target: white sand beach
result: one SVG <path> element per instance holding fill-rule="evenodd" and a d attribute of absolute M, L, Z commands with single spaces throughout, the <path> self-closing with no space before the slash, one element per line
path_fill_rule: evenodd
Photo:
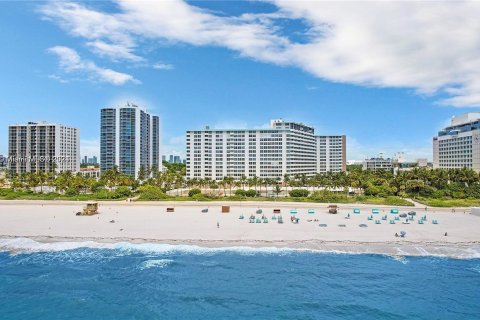
<path fill-rule="evenodd" d="M 403 224 L 403 217 L 394 224 L 389 223 L 396 215 L 390 213 L 391 207 L 366 205 L 339 205 L 339 214 L 328 214 L 327 204 L 255 202 L 207 203 L 183 202 L 172 203 L 160 202 L 131 203 L 121 202 L 100 202 L 100 214 L 91 216 L 76 216 L 75 213 L 82 210 L 85 202 L 35 201 L 0 201 L 0 239 L 25 237 L 39 241 L 78 241 L 150 243 L 182 244 L 215 247 L 248 246 L 253 247 L 273 247 L 361 253 L 369 252 L 396 255 L 443 255 L 453 257 L 480 257 L 480 217 L 471 215 L 468 210 L 458 209 L 453 214 L 451 209 L 399 208 L 399 214 L 414 210 L 418 213 L 410 224 Z M 260 218 L 263 214 L 255 214 L 259 208 L 268 219 L 268 223 L 249 223 L 250 214 Z M 280 209 L 284 224 L 280 224 L 272 218 L 274 208 Z M 298 225 L 290 221 L 290 209 L 297 209 Z M 221 205 L 231 205 L 230 213 L 221 213 Z M 426 213 L 427 219 L 423 224 L 418 224 L 417 220 Z M 372 208 L 379 208 L 379 214 L 370 214 Z M 405 238 L 394 236 L 402 231 L 406 232 Z M 360 208 L 360 214 L 353 214 L 353 208 Z M 174 208 L 174 213 L 167 213 L 166 207 Z M 307 212 L 310 208 L 315 210 L 314 215 Z M 438 220 L 438 224 L 431 224 L 434 219 Z M 246 219 L 238 219 L 241 213 Z M 383 215 L 387 215 L 387 220 L 382 220 Z M 375 224 L 375 220 L 380 220 L 381 224 Z M 206 207 L 209 212 L 201 213 Z M 363 229 L 359 224 L 367 224 Z M 374 220 L 366 219 L 372 215 Z M 327 224 L 326 228 L 318 225 Z"/>

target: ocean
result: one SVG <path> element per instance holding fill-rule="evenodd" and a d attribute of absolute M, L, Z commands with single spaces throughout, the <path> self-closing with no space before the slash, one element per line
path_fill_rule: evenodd
<path fill-rule="evenodd" d="M 90 319 L 366 319 L 480 319 L 480 259 L 453 259 L 429 256 L 417 257 L 391 257 L 382 255 L 317 252 L 269 248 L 238 248 L 212 249 L 193 246 L 179 246 L 156 244 L 102 244 L 93 242 L 43 244 L 27 239 L 0 240 L 0 319 Z"/>

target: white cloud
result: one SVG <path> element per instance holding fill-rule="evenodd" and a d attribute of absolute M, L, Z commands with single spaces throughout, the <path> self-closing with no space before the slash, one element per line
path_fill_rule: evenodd
<path fill-rule="evenodd" d="M 98 67 L 94 62 L 82 59 L 74 49 L 62 46 L 56 46 L 48 49 L 48 52 L 55 54 L 59 59 L 59 68 L 66 73 L 77 73 L 86 74 L 91 80 L 105 82 L 117 85 L 121 85 L 130 81 L 138 83 L 138 81 L 131 75 L 115 71 L 111 69 Z"/>
<path fill-rule="evenodd" d="M 459 107 L 480 107 L 480 47 L 478 43 L 478 32 L 480 28 L 480 2 L 342 2 L 271 0 L 278 10 L 270 14 L 247 13 L 235 17 L 221 16 L 180 0 L 162 1 L 145 1 L 117 0 L 119 12 L 113 13 L 102 12 L 84 5 L 68 2 L 55 2 L 42 6 L 40 10 L 45 17 L 56 22 L 71 34 L 85 39 L 100 54 L 120 57 L 132 61 L 140 57 L 134 53 L 138 41 L 154 41 L 162 44 L 179 42 L 197 46 L 215 45 L 233 50 L 242 56 L 265 62 L 298 67 L 322 79 L 338 82 L 378 87 L 410 88 L 421 94 L 439 94 L 445 97 L 439 103 Z M 303 35 L 305 41 L 299 42 L 288 37 L 289 30 L 283 30 L 280 18 L 301 22 L 306 26 Z"/>
<path fill-rule="evenodd" d="M 99 159 L 100 151 L 100 141 L 98 140 L 81 140 L 80 143 L 80 151 L 81 157 L 87 156 L 88 157 L 97 156 L 98 160 Z"/>
<path fill-rule="evenodd" d="M 107 57 L 115 61 L 121 60 L 125 60 L 135 62 L 140 62 L 145 60 L 141 57 L 132 53 L 133 48 L 117 44 L 107 43 L 103 41 L 99 40 L 94 41 L 87 42 L 87 46 L 92 49 L 93 52 L 102 57 Z"/>
<path fill-rule="evenodd" d="M 171 64 L 159 63 L 157 63 L 153 65 L 153 68 L 159 70 L 170 70 L 174 69 L 174 66 Z"/>
<path fill-rule="evenodd" d="M 167 161 L 169 155 L 180 155 L 181 158 L 185 158 L 186 142 L 186 138 L 183 134 L 179 136 L 171 137 L 167 142 L 161 146 L 161 153 L 167 157 Z"/>
<path fill-rule="evenodd" d="M 347 136 L 347 160 L 363 160 L 369 158 L 378 156 L 380 152 L 383 153 L 384 157 L 393 157 L 394 154 L 398 152 L 404 152 L 407 160 L 410 161 L 414 161 L 419 158 L 427 158 L 430 162 L 432 159 L 432 140 L 424 141 L 420 141 L 409 143 L 391 142 L 387 145 L 383 144 L 373 144 L 365 145 L 358 141 L 355 137 Z"/>

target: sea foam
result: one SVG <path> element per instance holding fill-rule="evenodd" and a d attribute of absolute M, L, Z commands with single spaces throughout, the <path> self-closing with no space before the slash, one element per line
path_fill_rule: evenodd
<path fill-rule="evenodd" d="M 327 245 L 323 248 L 315 249 L 309 249 L 281 247 L 257 247 L 241 246 L 219 247 L 206 247 L 195 245 L 179 245 L 156 243 L 133 243 L 127 242 L 105 243 L 93 241 L 81 241 L 41 242 L 26 238 L 10 238 L 8 239 L 0 239 L 0 251 L 4 251 L 16 253 L 49 252 L 55 252 L 82 249 L 116 250 L 120 254 L 150 253 L 158 255 L 178 253 L 198 255 L 211 255 L 221 253 L 232 253 L 244 255 L 266 254 L 283 255 L 302 252 L 307 253 L 348 254 L 365 254 L 384 255 L 393 257 L 412 256 L 429 256 L 445 258 L 470 259 L 476 259 L 480 258 L 480 246 L 475 246 L 462 248 L 450 247 L 431 247 L 427 248 L 418 245 L 412 246 L 405 245 L 399 246 L 393 246 L 375 249 L 365 244 L 361 245 L 351 244 L 348 248 L 344 245 L 341 249 Z"/>

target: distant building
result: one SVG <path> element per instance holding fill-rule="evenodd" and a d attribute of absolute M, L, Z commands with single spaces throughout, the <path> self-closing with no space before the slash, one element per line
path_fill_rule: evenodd
<path fill-rule="evenodd" d="M 476 171 L 480 171 L 480 112 L 472 112 L 453 117 L 449 126 L 439 131 L 437 136 L 433 137 L 433 168 L 470 168 Z"/>
<path fill-rule="evenodd" d="M 403 152 L 396 152 L 393 157 L 393 161 L 400 165 L 406 163 L 405 153 Z"/>
<path fill-rule="evenodd" d="M 132 177 L 137 177 L 139 171 L 142 166 L 148 169 L 154 166 L 160 169 L 160 146 L 159 117 L 148 113 L 134 104 L 128 103 L 123 106 L 101 109 L 100 168 L 102 173 L 105 171 L 117 166 L 119 171 Z"/>
<path fill-rule="evenodd" d="M 181 159 L 180 156 L 174 156 L 174 163 L 178 164 L 181 163 Z"/>
<path fill-rule="evenodd" d="M 82 159 L 82 164 L 89 165 L 97 165 L 98 163 L 97 157 L 95 156 L 90 157 L 84 156 Z"/>
<path fill-rule="evenodd" d="M 389 158 L 378 157 L 376 158 L 365 159 L 363 162 L 363 170 L 371 170 L 375 171 L 380 170 L 392 170 L 393 168 L 393 160 Z"/>
<path fill-rule="evenodd" d="M 5 169 L 7 166 L 7 158 L 5 156 L 1 155 L 0 156 L 0 169 Z"/>
<path fill-rule="evenodd" d="M 420 159 L 416 159 L 416 163 L 417 167 L 427 167 L 428 165 L 428 159 L 424 158 L 418 158 Z"/>
<path fill-rule="evenodd" d="M 80 168 L 80 134 L 79 129 L 51 123 L 43 122 L 40 123 L 30 122 L 27 124 L 9 126 L 9 156 L 8 167 L 10 172 L 16 174 L 22 174 L 28 172 L 60 172 L 65 171 L 78 172 Z"/>
<path fill-rule="evenodd" d="M 272 120 L 269 129 L 234 129 L 214 130 L 207 127 L 203 130 L 187 131 L 186 136 L 186 167 L 188 179 L 199 178 L 208 178 L 214 180 L 220 180 L 228 176 L 239 180 L 242 176 L 278 179 L 283 179 L 285 175 L 292 177 L 303 174 L 309 176 L 329 171 L 344 171 L 346 167 L 346 141 L 345 136 L 315 136 L 314 128 L 300 123 Z"/>
<path fill-rule="evenodd" d="M 89 166 L 85 168 L 80 168 L 80 172 L 83 176 L 87 178 L 91 178 L 100 179 L 100 169 L 95 167 L 96 166 Z"/>
<path fill-rule="evenodd" d="M 175 156 L 171 155 L 169 157 L 169 163 L 174 163 L 174 157 Z"/>
<path fill-rule="evenodd" d="M 166 156 L 164 155 L 162 155 L 162 162 L 165 161 L 166 161 Z"/>

